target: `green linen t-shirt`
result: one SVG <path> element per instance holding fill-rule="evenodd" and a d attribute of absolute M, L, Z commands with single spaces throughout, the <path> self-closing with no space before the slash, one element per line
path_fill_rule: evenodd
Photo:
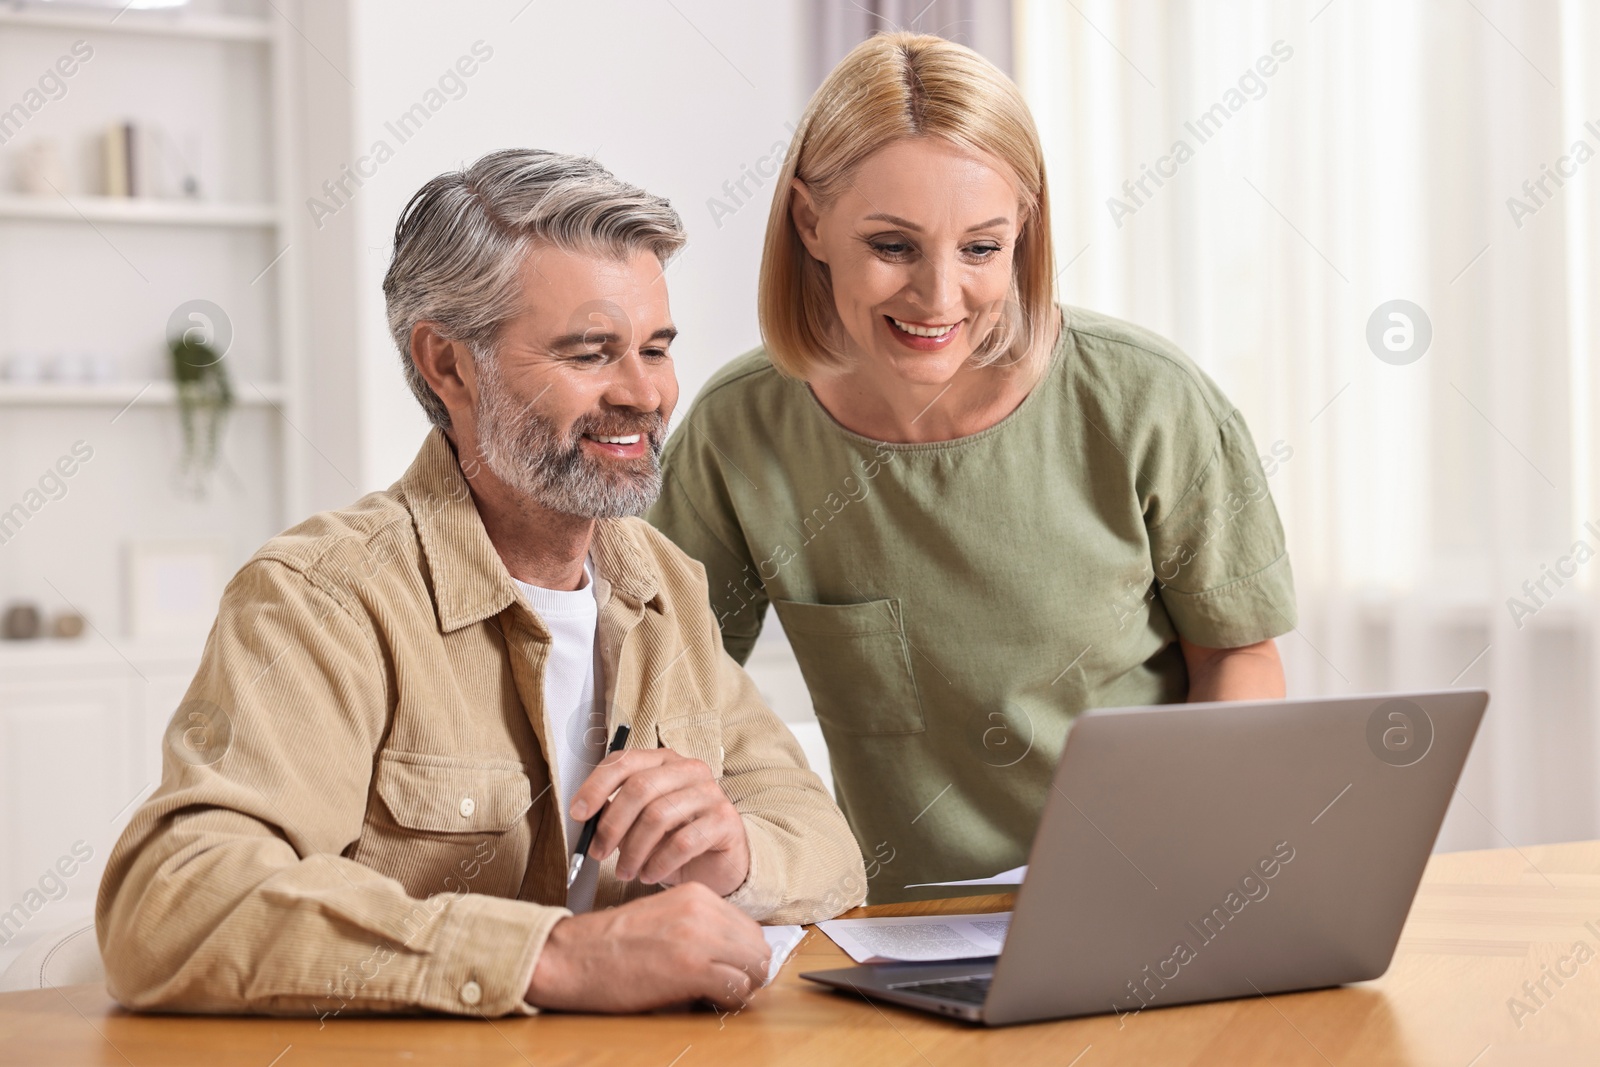
<path fill-rule="evenodd" d="M 950 441 L 892 445 L 855 434 L 834 421 L 803 382 L 783 376 L 760 348 L 723 367 L 701 392 L 665 448 L 663 493 L 648 519 L 704 567 L 726 649 L 743 664 L 772 605 L 796 654 L 830 753 L 837 798 L 868 860 L 872 904 L 916 897 L 906 885 L 986 876 L 1024 863 L 1071 722 L 1086 708 L 1184 702 L 1189 679 L 1176 635 L 1206 647 L 1238 647 L 1281 635 L 1295 626 L 1293 585 L 1282 528 L 1267 486 L 1268 457 L 1260 457 L 1243 418 L 1214 383 L 1170 342 L 1130 324 L 1085 310 L 1063 307 L 1063 329 L 1043 378 L 1013 412 L 987 430 Z"/>

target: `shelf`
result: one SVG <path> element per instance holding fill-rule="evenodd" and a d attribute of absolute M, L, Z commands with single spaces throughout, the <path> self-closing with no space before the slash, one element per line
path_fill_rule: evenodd
<path fill-rule="evenodd" d="M 67 406 L 123 406 L 176 403 L 177 394 L 175 384 L 169 381 L 139 382 L 134 381 L 89 384 L 43 382 L 35 384 L 22 384 L 0 381 L 0 406 L 62 407 Z M 235 403 L 241 406 L 268 406 L 283 402 L 287 393 L 278 383 L 255 383 L 247 381 L 235 384 Z"/>
<path fill-rule="evenodd" d="M 35 681 L 52 681 L 60 678 L 63 672 L 108 667 L 114 675 L 130 674 L 129 662 L 147 669 L 177 664 L 192 670 L 203 648 L 204 636 L 193 639 L 136 639 L 117 634 L 115 626 L 97 620 L 96 625 L 109 636 L 103 637 L 91 628 L 79 637 L 67 639 L 48 637 L 26 640 L 0 640 L 0 674 L 6 681 L 25 684 Z M 30 671 L 38 671 L 40 678 L 29 677 Z M 46 615 L 54 610 L 53 603 Z"/>
<path fill-rule="evenodd" d="M 226 227 L 273 227 L 279 223 L 278 207 L 273 204 L 236 204 L 173 200 L 84 196 L 70 199 L 61 197 L 0 195 L 0 219 L 46 220 Z"/>
<path fill-rule="evenodd" d="M 135 10 L 93 12 L 91 8 L 72 13 L 10 4 L 0 7 L 0 29 L 16 28 L 63 29 L 97 33 L 124 33 L 222 41 L 271 42 L 273 33 L 269 19 L 237 16 L 203 15 L 179 11 Z"/>

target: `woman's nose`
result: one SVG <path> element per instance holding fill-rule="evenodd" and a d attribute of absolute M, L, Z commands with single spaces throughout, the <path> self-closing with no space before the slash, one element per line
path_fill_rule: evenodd
<path fill-rule="evenodd" d="M 913 295 L 927 314 L 936 315 L 949 309 L 954 305 L 958 287 L 955 283 L 955 264 L 945 257 L 926 256 L 919 265 L 913 280 Z"/>

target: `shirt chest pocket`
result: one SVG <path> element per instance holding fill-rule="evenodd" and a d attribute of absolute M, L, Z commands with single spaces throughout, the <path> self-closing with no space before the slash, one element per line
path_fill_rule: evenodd
<path fill-rule="evenodd" d="M 772 602 L 798 660 L 819 721 L 825 732 L 848 735 L 920 734 L 926 728 L 910 660 L 910 652 L 898 598 L 851 604 L 818 604 L 779 600 Z"/>
<path fill-rule="evenodd" d="M 425 897 L 444 892 L 479 892 L 513 897 L 521 885 L 538 821 L 526 818 L 533 801 L 531 780 L 522 764 L 505 760 L 464 760 L 451 757 L 387 751 L 380 754 L 374 777 L 375 799 L 354 858 L 401 882 L 412 896 Z"/>

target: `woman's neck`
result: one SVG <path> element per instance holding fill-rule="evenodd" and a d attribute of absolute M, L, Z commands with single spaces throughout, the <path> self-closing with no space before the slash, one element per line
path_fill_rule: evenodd
<path fill-rule="evenodd" d="M 853 433 L 878 441 L 901 444 L 949 441 L 979 433 L 1001 422 L 1019 406 L 1043 375 L 1039 364 L 1008 364 L 979 367 L 964 364 L 950 380 L 930 383 L 908 382 L 887 369 L 859 360 L 847 370 L 813 379 L 809 384 L 815 398 L 834 420 Z"/>

